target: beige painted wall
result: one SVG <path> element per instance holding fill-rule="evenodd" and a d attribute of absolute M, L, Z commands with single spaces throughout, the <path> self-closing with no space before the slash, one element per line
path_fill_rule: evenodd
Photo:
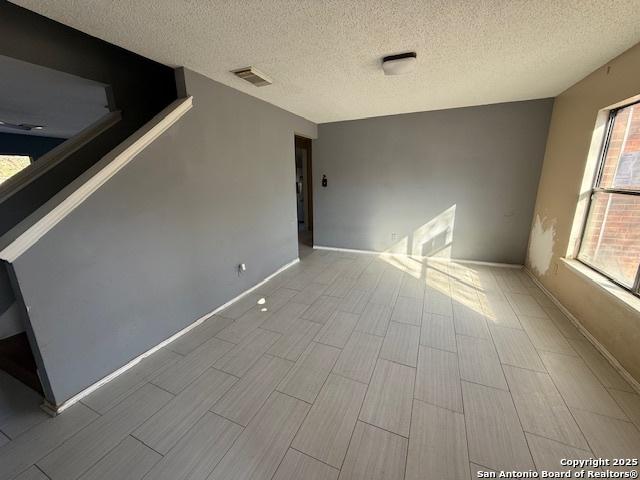
<path fill-rule="evenodd" d="M 534 226 L 530 240 L 527 265 L 545 286 L 620 363 L 635 379 L 640 381 L 640 313 L 626 306 L 559 260 L 567 255 L 576 208 L 598 113 L 601 109 L 640 94 L 640 44 L 638 44 L 571 87 L 557 97 L 554 106 L 534 215 Z M 545 242 L 542 233 L 546 230 L 548 240 L 555 231 L 553 244 Z M 535 227 L 536 217 L 542 221 L 541 229 Z M 548 257 L 544 253 L 550 253 L 550 261 L 545 272 Z"/>

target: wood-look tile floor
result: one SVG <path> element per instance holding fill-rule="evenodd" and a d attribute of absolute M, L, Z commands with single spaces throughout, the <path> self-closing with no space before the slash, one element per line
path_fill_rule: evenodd
<path fill-rule="evenodd" d="M 0 480 L 26 479 L 75 480 L 156 480 L 427 479 L 475 479 L 477 470 L 562 470 L 560 459 L 640 457 L 640 397 L 521 270 L 303 249 L 300 262 L 53 419 L 41 412 L 37 395 L 0 371 Z"/>

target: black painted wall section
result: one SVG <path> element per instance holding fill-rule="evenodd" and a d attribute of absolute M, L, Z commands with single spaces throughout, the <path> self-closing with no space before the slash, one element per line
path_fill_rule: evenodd
<path fill-rule="evenodd" d="M 67 139 L 40 136 L 13 134 L 0 132 L 0 155 L 25 155 L 30 156 L 34 161 L 43 155 L 65 141 Z"/>
<path fill-rule="evenodd" d="M 0 44 L 0 54 L 104 83 L 112 87 L 116 108 L 122 111 L 122 120 L 67 158 L 56 167 L 8 199 L 0 205 L 0 235 L 5 233 L 34 211 L 149 120 L 177 97 L 174 70 L 170 68 L 46 18 L 28 10 L 0 0 L 0 30 L 4 39 Z"/>
<path fill-rule="evenodd" d="M 121 121 L 69 156 L 54 168 L 0 204 L 0 235 L 4 234 L 33 212 L 177 98 L 175 77 L 173 69 L 108 43 L 12 4 L 4 0 L 0 0 L 0 31 L 3 39 L 0 43 L 0 54 L 106 84 L 111 86 L 116 109 L 121 111 Z M 15 297 L 9 282 L 5 265 L 0 265 L 0 315 L 12 304 Z"/>

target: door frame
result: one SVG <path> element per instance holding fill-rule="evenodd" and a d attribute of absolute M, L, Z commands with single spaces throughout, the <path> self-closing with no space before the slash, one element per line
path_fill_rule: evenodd
<path fill-rule="evenodd" d="M 294 156 L 295 154 L 295 148 L 300 148 L 306 150 L 307 154 L 306 165 L 306 169 L 307 175 L 305 180 L 307 189 L 307 206 L 309 222 L 308 223 L 308 228 L 311 233 L 311 239 L 313 244 L 314 231 L 313 212 L 313 186 L 312 159 L 312 140 L 306 137 L 295 135 L 294 138 Z"/>

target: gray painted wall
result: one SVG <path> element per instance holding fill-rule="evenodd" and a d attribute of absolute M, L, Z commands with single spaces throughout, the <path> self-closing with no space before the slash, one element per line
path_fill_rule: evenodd
<path fill-rule="evenodd" d="M 422 255 L 449 256 L 453 258 L 522 264 L 524 260 L 537 187 L 541 169 L 553 99 L 538 100 L 390 116 L 319 125 L 318 140 L 313 142 L 314 174 L 314 243 L 318 245 L 379 251 L 387 250 Z M 327 175 L 328 187 L 322 188 L 320 184 L 323 173 Z"/>
<path fill-rule="evenodd" d="M 22 256 L 13 264 L 54 397 L 49 401 L 62 402 L 252 286 L 297 257 L 297 242 L 294 155 L 294 132 L 315 138 L 317 126 L 299 117 L 192 72 L 186 71 L 186 89 L 194 98 L 194 108 Z M 235 268 L 241 262 L 247 263 L 248 271 L 239 277 Z"/>

